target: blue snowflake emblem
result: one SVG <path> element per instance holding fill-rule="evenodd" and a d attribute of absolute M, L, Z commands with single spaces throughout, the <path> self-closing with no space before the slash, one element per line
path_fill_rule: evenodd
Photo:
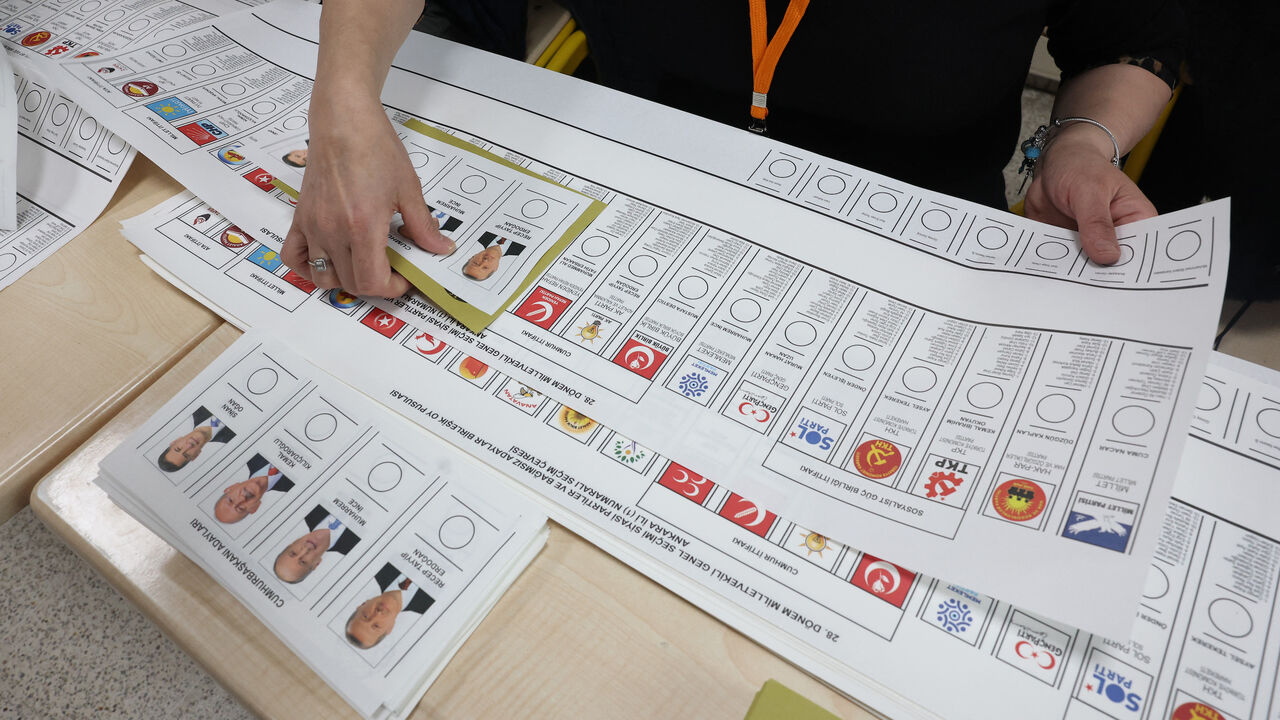
<path fill-rule="evenodd" d="M 944 630 L 954 633 L 965 632 L 973 622 L 974 618 L 967 604 L 953 598 L 939 603 L 937 607 L 937 619 L 942 625 Z"/>
<path fill-rule="evenodd" d="M 699 373 L 694 372 L 684 375 L 680 380 L 678 386 L 680 392 L 686 396 L 693 398 L 700 397 L 709 387 L 707 379 L 705 376 Z"/>

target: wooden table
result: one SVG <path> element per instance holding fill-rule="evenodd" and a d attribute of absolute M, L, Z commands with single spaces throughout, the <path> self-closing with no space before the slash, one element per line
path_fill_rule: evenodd
<path fill-rule="evenodd" d="M 508 717 L 583 718 L 742 718 L 759 686 L 772 677 L 843 717 L 868 720 L 872 715 L 733 630 L 563 528 L 555 525 L 547 546 L 458 653 L 419 705 L 414 718 Z M 355 717 L 352 710 L 225 590 L 199 568 L 115 506 L 93 482 L 99 460 L 236 339 L 240 331 L 223 324 L 43 480 L 31 498 L 33 511 L 57 534 L 251 710 L 266 717 Z"/>
<path fill-rule="evenodd" d="M 24 506 L 35 482 L 219 325 L 221 320 L 163 280 L 137 260 L 138 252 L 119 232 L 120 220 L 139 214 L 181 190 L 180 186 L 145 158 L 139 155 L 105 213 L 80 235 L 0 293 L 0 336 L 3 340 L 5 377 L 0 403 L 0 524 Z"/>

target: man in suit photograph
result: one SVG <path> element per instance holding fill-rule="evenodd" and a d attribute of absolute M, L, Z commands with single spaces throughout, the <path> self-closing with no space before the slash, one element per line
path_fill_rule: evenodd
<path fill-rule="evenodd" d="M 406 575 L 389 562 L 374 577 L 382 593 L 359 604 L 346 623 L 346 637 L 353 646 L 367 650 L 377 645 L 393 630 L 397 618 L 403 611 L 422 615 L 434 602 L 434 598 L 421 589 Z"/>
<path fill-rule="evenodd" d="M 231 524 L 239 522 L 259 509 L 266 493 L 272 491 L 287 493 L 292 489 L 294 483 L 259 454 L 255 454 L 246 464 L 248 479 L 229 485 L 215 503 L 214 516 L 220 523 Z"/>
<path fill-rule="evenodd" d="M 161 454 L 157 463 L 159 468 L 166 472 L 176 472 L 196 458 L 209 442 L 227 444 L 236 434 L 202 405 L 193 412 L 191 431 L 173 440 Z"/>
<path fill-rule="evenodd" d="M 278 556 L 274 565 L 275 574 L 283 581 L 292 584 L 302 581 L 322 563 L 326 553 L 332 552 L 344 556 L 361 540 L 356 534 L 344 526 L 341 520 L 322 506 L 317 504 L 305 517 L 306 524 L 310 531 L 290 543 Z"/>

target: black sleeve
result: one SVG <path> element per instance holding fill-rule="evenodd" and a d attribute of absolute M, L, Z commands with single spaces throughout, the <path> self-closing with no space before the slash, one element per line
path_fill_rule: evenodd
<path fill-rule="evenodd" d="M 248 472 L 250 478 L 257 476 L 261 470 L 269 465 L 269 462 L 259 454 L 255 454 L 246 464 Z"/>
<path fill-rule="evenodd" d="M 348 529 L 344 528 L 338 540 L 329 551 L 344 555 L 357 545 L 360 539 L 355 533 Z"/>
<path fill-rule="evenodd" d="M 1062 71 L 1064 80 L 1092 68 L 1113 63 L 1127 63 L 1137 65 L 1154 73 L 1172 87 L 1185 53 L 1187 30 L 1184 13 L 1176 1 L 1168 0 L 1133 0 L 1126 2 L 1108 2 L 1104 0 L 1077 0 L 1057 4 L 1049 11 L 1048 24 L 1049 51 Z"/>
<path fill-rule="evenodd" d="M 199 406 L 193 413 L 192 417 L 193 419 L 193 428 L 200 425 L 206 420 L 212 417 L 212 413 L 203 406 Z"/>
<path fill-rule="evenodd" d="M 401 573 L 390 563 L 385 563 L 383 567 L 376 573 L 375 580 L 383 592 L 386 592 L 389 587 Z"/>
<path fill-rule="evenodd" d="M 287 493 L 293 488 L 293 482 L 288 478 L 282 474 L 275 484 L 271 489 L 282 493 Z"/>

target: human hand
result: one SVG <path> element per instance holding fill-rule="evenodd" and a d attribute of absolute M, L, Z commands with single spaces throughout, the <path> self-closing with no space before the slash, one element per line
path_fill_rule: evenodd
<path fill-rule="evenodd" d="M 1099 129 L 1079 122 L 1059 129 L 1044 151 L 1026 196 L 1025 207 L 1027 217 L 1078 231 L 1086 253 L 1096 264 L 1109 265 L 1118 261 L 1121 256 L 1114 226 L 1158 215 L 1155 207 L 1125 174 L 1111 164 L 1113 148 L 1108 138 Z"/>
<path fill-rule="evenodd" d="M 421 186 L 402 144 L 376 97 L 354 102 L 348 97 L 339 102 L 327 101 L 318 93 L 312 99 L 310 146 L 307 167 L 293 222 L 283 245 L 282 258 L 289 267 L 321 288 L 339 287 L 352 294 L 397 298 L 409 289 L 411 283 L 390 268 L 386 248 L 391 216 L 398 211 L 404 220 L 400 232 L 426 251 L 444 255 L 454 250 L 454 244 L 440 232 L 421 195 Z M 316 271 L 307 260 L 325 257 L 330 267 L 324 272 Z"/>

